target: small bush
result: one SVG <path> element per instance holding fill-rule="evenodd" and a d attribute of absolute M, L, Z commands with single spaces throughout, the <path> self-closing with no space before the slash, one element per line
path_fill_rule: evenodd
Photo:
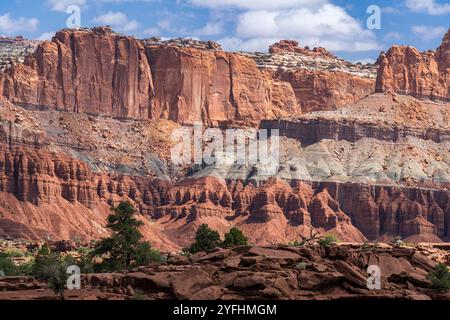
<path fill-rule="evenodd" d="M 147 265 L 153 262 L 157 262 L 159 263 L 163 262 L 164 259 L 158 250 L 152 248 L 149 242 L 142 242 L 137 245 L 135 258 L 134 265 L 137 266 Z"/>
<path fill-rule="evenodd" d="M 199 228 L 196 233 L 196 241 L 186 250 L 192 254 L 202 251 L 208 251 L 220 246 L 221 242 L 220 240 L 220 236 L 218 232 L 209 228 L 207 224 L 202 224 Z"/>
<path fill-rule="evenodd" d="M 318 240 L 319 245 L 323 247 L 329 247 L 337 243 L 338 241 L 337 237 L 335 235 L 329 234 L 327 235 L 325 235 L 324 238 Z"/>
<path fill-rule="evenodd" d="M 306 270 L 306 263 L 304 262 L 300 262 L 296 265 L 296 269 L 301 270 Z"/>
<path fill-rule="evenodd" d="M 367 242 L 364 242 L 360 248 L 360 251 L 363 252 L 368 252 L 372 250 L 373 248 L 374 250 L 374 245 L 371 244 Z"/>
<path fill-rule="evenodd" d="M 247 237 L 243 234 L 241 230 L 235 227 L 232 227 L 229 232 L 225 234 L 224 240 L 222 244 L 223 247 L 226 248 L 242 245 L 247 245 L 248 241 Z"/>
<path fill-rule="evenodd" d="M 147 298 L 144 294 L 142 290 L 138 289 L 135 289 L 135 293 L 134 294 L 130 299 L 131 300 L 147 300 Z"/>
<path fill-rule="evenodd" d="M 436 266 L 436 267 L 434 271 L 429 272 L 428 276 L 427 277 L 431 282 L 434 289 L 444 292 L 450 289 L 450 272 L 446 264 L 440 263 Z"/>
<path fill-rule="evenodd" d="M 19 249 L 15 248 L 11 248 L 4 251 L 5 254 L 12 258 L 17 258 L 24 257 L 27 255 L 24 252 Z"/>
<path fill-rule="evenodd" d="M 17 274 L 17 268 L 16 266 L 9 255 L 3 252 L 0 252 L 0 271 L 2 271 L 5 276 L 13 276 Z"/>
<path fill-rule="evenodd" d="M 49 288 L 53 290 L 55 294 L 59 295 L 62 300 L 64 300 L 64 292 L 68 277 L 67 271 L 67 267 L 73 264 L 73 258 L 69 257 L 69 258 L 64 257 L 59 253 L 51 251 L 47 246 L 40 249 L 35 259 L 34 264 L 32 268 L 32 274 L 37 278 L 48 283 Z"/>

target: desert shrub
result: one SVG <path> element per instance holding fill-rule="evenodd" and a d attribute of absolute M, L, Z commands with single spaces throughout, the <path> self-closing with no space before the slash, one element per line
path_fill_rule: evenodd
<path fill-rule="evenodd" d="M 142 290 L 138 289 L 135 289 L 135 293 L 133 295 L 130 299 L 131 300 L 147 300 L 147 298 L 144 294 Z"/>
<path fill-rule="evenodd" d="M 0 252 L 0 271 L 2 271 L 2 275 L 9 276 L 13 276 L 17 274 L 17 268 L 16 266 L 9 255 L 4 252 Z"/>
<path fill-rule="evenodd" d="M 190 248 L 184 249 L 192 254 L 202 251 L 209 251 L 221 245 L 220 236 L 218 232 L 209 228 L 207 224 L 202 224 L 197 231 L 195 241 Z"/>
<path fill-rule="evenodd" d="M 306 270 L 307 267 L 305 262 L 300 262 L 296 265 L 296 269 L 301 270 Z"/>
<path fill-rule="evenodd" d="M 248 241 L 247 237 L 243 234 L 241 230 L 235 227 L 232 227 L 229 232 L 225 234 L 224 240 L 222 244 L 223 247 L 226 248 L 242 245 L 247 245 Z"/>
<path fill-rule="evenodd" d="M 72 265 L 75 262 L 69 257 L 63 257 L 60 253 L 51 251 L 46 245 L 39 250 L 32 267 L 32 274 L 37 278 L 43 281 L 47 282 L 48 286 L 53 290 L 55 294 L 59 295 L 62 300 L 64 300 L 64 292 L 68 277 L 67 270 L 68 266 Z"/>
<path fill-rule="evenodd" d="M 329 247 L 337 243 L 338 241 L 337 237 L 335 235 L 331 234 L 328 234 L 323 237 L 323 238 L 318 240 L 319 245 L 323 247 Z"/>
<path fill-rule="evenodd" d="M 152 261 L 161 262 L 161 256 L 157 250 L 153 250 L 150 243 L 140 241 L 143 237 L 139 230 L 143 223 L 135 218 L 135 210 L 129 202 L 122 202 L 116 207 L 110 209 L 114 212 L 108 218 L 107 228 L 111 230 L 111 236 L 100 241 L 96 244 L 92 254 L 93 257 L 98 257 L 103 261 L 95 266 L 97 270 L 104 271 L 117 271 L 147 264 Z"/>
<path fill-rule="evenodd" d="M 435 270 L 430 272 L 429 273 L 427 277 L 431 282 L 434 289 L 441 291 L 446 291 L 450 289 L 450 272 L 446 264 L 442 263 L 439 263 L 435 268 Z"/>
<path fill-rule="evenodd" d="M 26 255 L 26 253 L 25 253 L 19 249 L 15 248 L 10 248 L 4 251 L 4 253 L 10 257 L 12 258 L 16 258 L 25 257 Z"/>

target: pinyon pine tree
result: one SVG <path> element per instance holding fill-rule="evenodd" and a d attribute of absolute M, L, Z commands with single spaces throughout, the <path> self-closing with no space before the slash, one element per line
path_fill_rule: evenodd
<path fill-rule="evenodd" d="M 129 202 L 122 202 L 116 207 L 110 209 L 114 212 L 108 218 L 107 228 L 111 230 L 112 234 L 110 237 L 102 240 L 95 246 L 93 253 L 94 257 L 100 257 L 102 261 L 99 266 L 101 270 L 116 270 L 127 269 L 134 266 L 144 265 L 154 261 L 161 261 L 161 257 L 158 251 L 152 249 L 150 243 L 141 241 L 143 237 L 141 233 L 138 229 L 144 224 L 135 218 L 135 210 Z"/>

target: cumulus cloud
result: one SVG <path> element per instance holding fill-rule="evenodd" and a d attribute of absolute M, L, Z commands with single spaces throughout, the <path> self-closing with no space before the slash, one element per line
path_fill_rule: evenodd
<path fill-rule="evenodd" d="M 111 26 L 118 31 L 125 32 L 133 31 L 139 28 L 139 23 L 135 20 L 130 20 L 127 15 L 122 12 L 116 12 L 110 11 L 95 18 L 94 17 L 94 22 L 101 24 L 107 25 Z"/>
<path fill-rule="evenodd" d="M 159 29 L 160 28 L 154 27 L 150 27 L 146 29 L 142 32 L 146 35 L 154 37 L 155 36 L 159 36 L 161 32 Z"/>
<path fill-rule="evenodd" d="M 434 1 L 436 0 L 406 0 L 405 4 L 411 11 L 418 12 L 424 12 L 424 11 L 431 15 L 444 15 L 450 13 L 450 5 L 449 3 L 441 4 L 437 2 Z"/>
<path fill-rule="evenodd" d="M 257 10 L 266 9 L 285 9 L 303 7 L 316 7 L 328 2 L 327 0 L 244 0 L 246 1 L 240 0 L 191 0 L 191 3 L 195 5 L 210 8 L 219 8 L 232 7 L 236 8 Z"/>
<path fill-rule="evenodd" d="M 21 32 L 36 32 L 39 22 L 39 20 L 35 18 L 27 18 L 21 17 L 17 19 L 11 18 L 10 12 L 0 16 L 0 32 L 6 34 L 10 35 L 11 34 L 15 34 Z"/>
<path fill-rule="evenodd" d="M 46 32 L 42 33 L 38 38 L 37 36 L 37 40 L 41 40 L 42 41 L 47 40 L 51 40 L 52 38 L 55 34 L 55 32 L 53 31 L 49 32 Z"/>
<path fill-rule="evenodd" d="M 388 33 L 384 36 L 384 39 L 387 41 L 395 40 L 399 40 L 402 39 L 402 35 L 400 33 L 396 32 L 390 32 Z"/>
<path fill-rule="evenodd" d="M 375 59 L 371 58 L 361 58 L 363 59 L 358 59 L 353 61 L 353 63 L 360 63 L 364 65 L 367 64 L 373 64 L 377 61 Z"/>
<path fill-rule="evenodd" d="M 333 51 L 345 51 L 349 52 L 378 50 L 380 47 L 373 32 L 364 28 L 360 22 L 351 16 L 341 7 L 331 4 L 324 4 L 319 9 L 305 8 L 282 10 L 251 10 L 240 14 L 237 23 L 235 36 L 226 38 L 220 41 L 225 48 L 233 50 L 265 51 L 270 44 L 281 39 L 297 39 L 302 45 L 315 46 L 322 46 Z"/>
<path fill-rule="evenodd" d="M 222 34 L 224 31 L 224 27 L 222 22 L 208 22 L 205 26 L 199 29 L 193 31 L 192 34 L 199 36 L 213 36 Z"/>
<path fill-rule="evenodd" d="M 432 40 L 434 39 L 443 37 L 447 30 L 445 27 L 433 27 L 422 25 L 417 25 L 412 27 L 412 29 L 413 33 L 420 37 L 423 40 Z"/>
<path fill-rule="evenodd" d="M 66 12 L 67 8 L 72 5 L 75 5 L 82 6 L 86 4 L 86 0 L 47 0 L 47 4 L 53 9 L 51 10 L 62 12 Z"/>

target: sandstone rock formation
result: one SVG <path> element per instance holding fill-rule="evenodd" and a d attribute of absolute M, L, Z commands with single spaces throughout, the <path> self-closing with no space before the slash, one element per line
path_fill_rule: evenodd
<path fill-rule="evenodd" d="M 290 83 L 296 95 L 299 104 L 304 112 L 324 110 L 334 110 L 354 103 L 368 96 L 374 92 L 374 80 L 343 72 L 307 70 L 298 69 L 291 71 L 280 71 L 275 74 L 276 78 Z"/>
<path fill-rule="evenodd" d="M 82 284 L 81 289 L 68 291 L 67 300 L 133 300 L 139 295 L 148 299 L 215 300 L 322 300 L 375 299 L 426 300 L 436 299 L 445 300 L 450 298 L 450 293 L 441 293 L 431 287 L 427 274 L 434 269 L 438 262 L 449 263 L 448 247 L 441 249 L 431 246 L 409 247 L 394 247 L 390 245 L 353 245 L 344 244 L 330 247 L 321 247 L 317 245 L 282 247 L 243 246 L 230 249 L 218 249 L 211 252 L 201 252 L 189 258 L 178 255 L 171 255 L 165 264 L 154 264 L 126 272 L 83 274 L 81 278 Z M 0 279 L 0 299 L 25 299 L 54 300 L 59 298 L 46 288 L 45 284 L 31 277 L 9 277 Z M 368 265 L 380 267 L 381 272 L 380 289 L 368 289 Z"/>
<path fill-rule="evenodd" d="M 298 53 L 306 55 L 315 55 L 323 57 L 337 58 L 325 49 L 326 48 L 317 47 L 311 50 L 307 47 L 303 48 L 299 47 L 299 43 L 294 40 L 282 40 L 274 44 L 269 47 L 269 53 L 273 54 L 294 53 Z"/>
<path fill-rule="evenodd" d="M 209 124 L 217 124 L 221 121 L 236 121 L 251 122 L 295 114 L 300 114 L 301 110 L 296 102 L 292 89 L 258 70 L 253 60 L 237 55 L 214 50 L 174 46 L 170 43 L 158 45 L 113 33 L 108 27 L 76 30 L 64 30 L 57 33 L 51 42 L 42 43 L 34 54 L 27 59 L 24 64 L 16 64 L 0 78 L 0 94 L 13 102 L 36 107 L 126 118 L 145 119 L 165 118 L 181 123 L 192 123 L 199 120 Z"/>
<path fill-rule="evenodd" d="M 404 94 L 412 95 L 419 98 L 426 98 L 434 100 L 450 101 L 450 79 L 449 62 L 450 48 L 449 44 L 450 40 L 450 30 L 444 37 L 441 46 L 435 51 L 420 52 L 415 48 L 408 46 L 394 46 L 385 53 L 381 54 L 378 60 L 379 68 L 376 86 L 378 92 L 392 91 Z"/>
<path fill-rule="evenodd" d="M 143 233 L 156 247 L 176 251 L 190 244 L 199 225 L 205 223 L 222 234 L 237 225 L 253 243 L 266 245 L 292 242 L 315 231 L 336 234 L 340 240 L 355 242 L 389 240 L 398 236 L 410 241 L 440 242 L 450 238 L 450 183 L 449 112 L 447 103 L 423 102 L 408 96 L 393 94 L 373 94 L 376 66 L 347 63 L 320 49 L 299 48 L 296 42 L 283 41 L 273 46 L 270 54 L 227 53 L 213 44 L 181 41 L 139 40 L 114 33 L 108 28 L 59 31 L 51 42 L 44 42 L 23 64 L 17 63 L 0 76 L 0 91 L 4 101 L 0 102 L 0 237 L 35 239 L 97 239 L 106 235 L 105 222 L 110 206 L 127 199 L 135 206 L 144 225 Z M 172 163 L 170 153 L 172 132 L 182 124 L 191 124 L 198 121 L 223 128 L 239 125 L 280 130 L 280 167 L 271 179 L 260 174 L 258 165 L 177 166 Z M 425 55 L 438 61 L 434 70 L 441 75 L 448 66 L 448 43 L 447 39 L 436 53 Z M 407 62 L 402 67 L 412 75 L 421 68 Z M 385 83 L 397 83 L 397 77 L 392 77 Z M 392 63 L 387 57 L 384 71 Z M 239 280 L 240 287 L 248 280 Z M 186 296 L 182 290 L 175 295 Z"/>
<path fill-rule="evenodd" d="M 274 78 L 287 82 L 292 86 L 299 104 L 304 112 L 323 110 L 334 110 L 356 102 L 373 93 L 375 89 L 376 66 L 370 65 L 353 64 L 337 58 L 323 48 L 315 48 L 311 51 L 308 47 L 300 48 L 297 41 L 283 40 L 272 45 L 269 49 L 270 54 L 258 54 L 250 55 L 257 63 L 259 68 L 270 70 Z"/>
<path fill-rule="evenodd" d="M 255 123 L 262 119 L 270 119 L 285 115 L 298 115 L 302 112 L 296 101 L 291 87 L 274 79 L 257 69 L 254 61 L 238 54 L 227 53 L 222 51 L 201 51 L 191 48 L 182 48 L 171 46 L 147 46 L 147 53 L 152 68 L 155 97 L 150 112 L 150 118 L 162 117 L 181 123 L 192 123 L 196 121 L 212 124 L 236 120 L 245 123 Z"/>

